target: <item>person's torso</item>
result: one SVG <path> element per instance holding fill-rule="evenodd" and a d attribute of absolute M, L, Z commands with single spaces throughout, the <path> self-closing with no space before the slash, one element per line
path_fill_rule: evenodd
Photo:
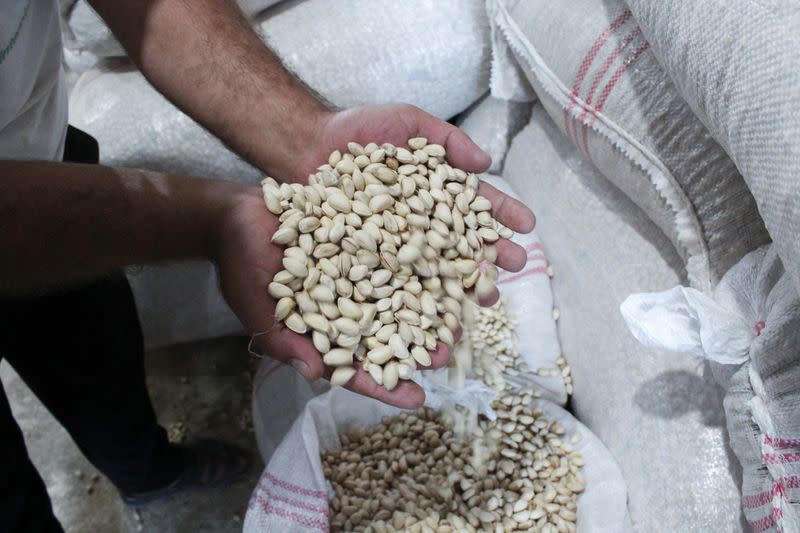
<path fill-rule="evenodd" d="M 67 94 L 61 64 L 62 58 L 59 14 L 57 0 L 0 0 L 0 159 L 32 159 L 61 160 L 67 124 Z"/>

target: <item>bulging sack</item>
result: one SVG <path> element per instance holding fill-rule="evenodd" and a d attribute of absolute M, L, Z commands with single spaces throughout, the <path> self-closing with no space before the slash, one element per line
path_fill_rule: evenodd
<path fill-rule="evenodd" d="M 601 439 L 617 460 L 629 489 L 629 509 L 635 531 L 735 531 L 741 529 L 736 471 L 739 467 L 727 444 L 722 403 L 724 392 L 697 359 L 687 354 L 668 357 L 665 351 L 644 348 L 629 334 L 618 308 L 629 293 L 662 291 L 687 282 L 683 262 L 661 230 L 630 199 L 590 165 L 564 136 L 541 107 L 535 107 L 530 122 L 514 140 L 505 161 L 505 178 L 537 216 L 536 231 L 555 274 L 551 281 L 554 302 L 561 315 L 557 323 L 560 346 L 571 367 L 574 386 L 571 406 L 577 417 Z"/>
<path fill-rule="evenodd" d="M 680 287 L 661 293 L 631 295 L 621 306 L 622 313 L 635 337 L 645 345 L 678 352 L 688 352 L 713 362 L 718 380 L 727 390 L 724 404 L 731 445 L 743 468 L 742 493 L 742 508 L 754 531 L 800 531 L 800 505 L 796 496 L 800 485 L 800 367 L 800 298 L 774 247 L 769 245 L 749 254 L 725 275 L 711 298 L 691 289 Z"/>
<path fill-rule="evenodd" d="M 320 451 L 340 448 L 339 434 L 355 425 L 363 427 L 377 424 L 383 416 L 395 415 L 403 411 L 337 387 L 309 401 L 273 454 L 251 497 L 243 528 L 245 533 L 279 532 L 292 533 L 329 531 L 328 501 L 330 489 L 324 475 L 320 455 Z M 578 497 L 577 532 L 619 532 L 626 528 L 625 486 L 616 464 L 600 441 L 563 409 L 544 401 L 535 403 L 552 420 L 557 420 L 567 430 L 567 436 L 579 431 L 583 438 L 574 447 L 585 459 L 584 474 L 587 482 L 585 492 Z"/>
<path fill-rule="evenodd" d="M 369 104 L 403 102 L 413 104 L 438 117 L 448 119 L 458 114 L 480 98 L 488 90 L 489 68 L 489 30 L 483 2 L 479 0 L 417 0 L 401 2 L 386 2 L 379 0 L 351 0 L 345 8 L 333 9 L 327 0 L 294 0 L 266 13 L 256 25 L 265 41 L 289 69 L 307 85 L 336 107 L 345 108 Z"/>
<path fill-rule="evenodd" d="M 622 0 L 583 0 L 555 3 L 545 0 L 489 0 L 488 8 L 493 30 L 493 63 L 492 94 L 498 97 L 518 97 L 526 93 L 525 85 L 530 84 L 539 100 L 570 142 L 655 222 L 672 242 L 686 264 L 690 285 L 708 294 L 723 274 L 744 255 L 769 240 L 752 196 L 734 164 L 695 115 L 660 66 L 630 11 Z"/>
<path fill-rule="evenodd" d="M 733 160 L 750 188 L 771 236 L 796 289 L 800 290 L 800 188 L 796 172 L 800 165 L 800 124 L 797 119 L 797 103 L 800 98 L 800 57 L 796 52 L 800 46 L 800 10 L 794 1 L 701 0 L 690 2 L 655 2 L 647 0 L 626 0 L 663 67 L 693 110 Z"/>
<path fill-rule="evenodd" d="M 522 360 L 532 372 L 517 380 L 541 391 L 544 397 L 560 405 L 566 404 L 568 398 L 563 378 L 557 364 L 557 360 L 562 354 L 553 313 L 554 305 L 550 279 L 548 275 L 548 261 L 536 230 L 528 234 L 515 234 L 511 240 L 522 247 L 527 253 L 527 261 L 525 267 L 517 273 L 501 270 L 496 285 L 504 301 L 507 312 L 517 323 L 516 332 L 517 338 L 515 344 Z M 520 199 L 509 183 L 500 177 L 489 175 L 482 179 L 513 198 Z M 557 375 L 540 375 L 536 372 L 541 369 L 558 370 Z"/>

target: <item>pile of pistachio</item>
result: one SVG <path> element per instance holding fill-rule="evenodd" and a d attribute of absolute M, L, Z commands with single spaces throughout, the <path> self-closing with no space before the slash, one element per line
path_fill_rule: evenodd
<path fill-rule="evenodd" d="M 401 379 L 410 379 L 416 366 L 430 366 L 430 352 L 435 350 L 439 341 L 452 347 L 467 291 L 473 291 L 479 298 L 492 294 L 497 276 L 495 250 L 490 244 L 513 233 L 492 219 L 490 200 L 478 194 L 478 176 L 448 165 L 444 148 L 423 138 L 409 139 L 407 148 L 390 145 L 348 143 L 348 153 L 332 152 L 328 161 L 309 177 L 309 185 L 278 183 L 270 177 L 262 181 L 265 202 L 269 211 L 279 216 L 280 226 L 271 239 L 284 247 L 283 269 L 276 274 L 267 291 L 277 301 L 276 318 L 298 334 L 310 334 L 326 365 L 334 368 L 330 382 L 343 385 L 353 377 L 358 360 L 376 382 L 391 391 Z"/>
<path fill-rule="evenodd" d="M 404 531 L 417 533 L 500 532 L 534 531 L 548 533 L 576 531 L 577 496 L 585 490 L 586 482 L 582 472 L 584 458 L 571 447 L 581 437 L 577 433 L 567 442 L 564 426 L 546 418 L 540 410 L 528 408 L 533 397 L 530 391 L 502 393 L 492 406 L 497 414 L 496 421 L 481 419 L 473 435 L 458 437 L 447 417 L 426 408 L 385 418 L 378 425 L 365 429 L 355 428 L 341 436 L 341 449 L 321 453 L 324 475 L 332 483 L 331 531 L 353 531 L 359 533 L 388 533 Z"/>

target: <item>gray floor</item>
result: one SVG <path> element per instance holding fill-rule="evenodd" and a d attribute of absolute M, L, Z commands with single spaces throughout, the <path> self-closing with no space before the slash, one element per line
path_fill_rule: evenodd
<path fill-rule="evenodd" d="M 240 531 L 248 499 L 263 466 L 257 452 L 250 415 L 251 377 L 257 363 L 246 351 L 246 339 L 221 339 L 147 353 L 146 361 L 149 389 L 162 426 L 170 426 L 176 436 L 185 433 L 186 440 L 201 437 L 223 438 L 253 451 L 255 464 L 248 479 L 230 487 L 182 494 L 137 509 L 127 508 L 118 497 L 114 488 L 85 460 L 67 434 L 32 394 L 6 362 L 0 363 L 0 377 L 9 397 L 13 412 L 24 433 L 30 455 L 46 482 L 56 514 L 68 532 L 154 532 L 163 533 Z"/>

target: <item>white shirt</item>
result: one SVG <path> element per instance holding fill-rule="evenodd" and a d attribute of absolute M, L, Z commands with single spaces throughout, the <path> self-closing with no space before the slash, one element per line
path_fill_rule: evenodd
<path fill-rule="evenodd" d="M 62 64 L 61 30 L 57 0 L 0 0 L 0 159 L 19 159 L 62 160 L 67 124 L 67 97 Z"/>

